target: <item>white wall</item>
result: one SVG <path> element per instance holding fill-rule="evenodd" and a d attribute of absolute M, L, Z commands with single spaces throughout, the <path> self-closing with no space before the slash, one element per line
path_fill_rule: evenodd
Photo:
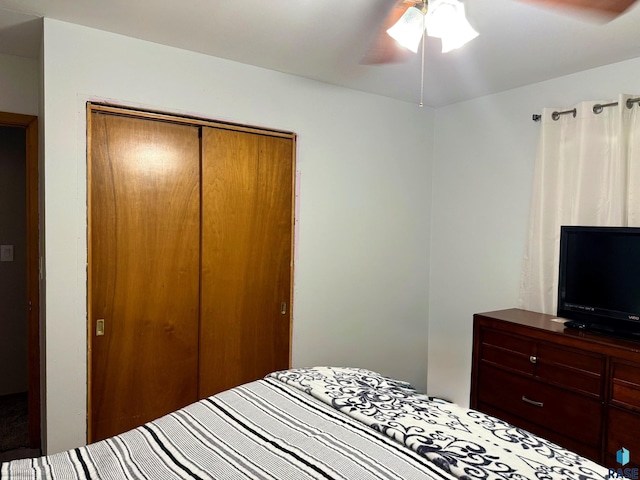
<path fill-rule="evenodd" d="M 464 405 L 469 403 L 472 333 L 472 315 L 479 312 L 516 307 L 528 222 L 529 207 L 539 124 L 532 121 L 532 114 L 541 112 L 542 107 L 566 107 L 583 100 L 616 100 L 618 93 L 640 94 L 640 59 L 634 59 L 442 108 L 436 114 L 433 192 L 429 325 L 428 390 L 430 394 L 444 396 Z"/>
<path fill-rule="evenodd" d="M 293 366 L 324 364 L 362 366 L 411 381 L 423 389 L 426 385 L 427 308 L 433 116 L 430 109 L 270 71 L 56 21 L 44 19 L 44 89 L 46 249 L 46 332 L 47 452 L 52 453 L 85 443 L 86 387 L 86 214 L 85 101 L 93 99 L 293 131 L 298 134 L 298 169 L 301 174 L 299 239 L 295 266 Z"/>
<path fill-rule="evenodd" d="M 39 64 L 38 60 L 29 58 L 0 54 L 0 111 L 5 112 L 17 113 L 31 115 L 38 115 L 39 85 L 38 87 Z"/>

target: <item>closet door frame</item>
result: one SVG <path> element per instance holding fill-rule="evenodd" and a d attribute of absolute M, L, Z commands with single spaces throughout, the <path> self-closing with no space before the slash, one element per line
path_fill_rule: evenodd
<path fill-rule="evenodd" d="M 295 200 L 296 192 L 296 135 L 292 132 L 213 120 L 197 117 L 185 116 L 150 110 L 143 110 L 122 106 L 101 103 L 87 102 L 86 109 L 87 128 L 86 132 L 87 150 L 87 295 L 87 442 L 92 442 L 92 400 L 91 396 L 92 388 L 92 347 L 95 334 L 93 330 L 92 289 L 91 267 L 92 263 L 91 238 L 92 230 L 91 208 L 92 204 L 91 180 L 91 122 L 92 114 L 98 112 L 144 119 L 168 122 L 192 126 L 209 127 L 292 139 L 291 218 L 291 263 L 288 317 L 289 368 L 291 366 L 292 354 L 294 261 L 295 257 L 294 244 L 296 224 L 295 214 L 296 208 Z"/>

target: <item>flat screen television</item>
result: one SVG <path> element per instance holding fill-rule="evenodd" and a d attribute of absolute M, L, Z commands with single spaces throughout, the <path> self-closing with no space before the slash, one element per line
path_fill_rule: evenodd
<path fill-rule="evenodd" d="M 570 320 L 565 325 L 576 328 L 587 329 L 613 335 L 635 338 L 640 341 L 640 228 L 624 227 L 609 227 L 561 226 L 558 297 L 557 316 Z"/>

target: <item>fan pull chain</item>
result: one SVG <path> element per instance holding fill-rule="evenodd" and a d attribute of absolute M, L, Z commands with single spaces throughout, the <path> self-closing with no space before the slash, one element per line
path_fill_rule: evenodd
<path fill-rule="evenodd" d="M 424 77 L 425 55 L 425 46 L 426 28 L 425 21 L 426 15 L 423 15 L 422 22 L 423 23 L 422 28 L 423 33 L 422 36 L 422 49 L 421 72 L 421 83 L 420 100 L 419 107 L 423 108 L 424 104 L 423 102 L 424 98 Z"/>

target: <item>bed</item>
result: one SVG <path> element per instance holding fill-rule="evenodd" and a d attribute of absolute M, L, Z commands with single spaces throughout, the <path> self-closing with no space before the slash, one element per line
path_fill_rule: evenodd
<path fill-rule="evenodd" d="M 275 372 L 262 379 L 212 396 L 130 431 L 100 442 L 53 455 L 4 463 L 0 467 L 0 478 L 13 480 L 52 479 L 240 479 L 446 479 L 520 480 L 527 479 L 608 479 L 608 469 L 545 440 L 488 415 L 419 393 L 408 384 L 367 370 L 352 368 L 316 367 Z"/>

